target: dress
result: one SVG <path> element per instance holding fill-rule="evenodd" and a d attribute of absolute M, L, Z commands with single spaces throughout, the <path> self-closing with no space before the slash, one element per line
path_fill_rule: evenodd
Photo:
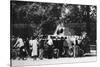
<path fill-rule="evenodd" d="M 37 48 L 38 41 L 36 39 L 34 40 L 30 40 L 29 43 L 32 47 L 32 51 L 31 56 L 37 56 L 37 50 L 38 46 Z"/>

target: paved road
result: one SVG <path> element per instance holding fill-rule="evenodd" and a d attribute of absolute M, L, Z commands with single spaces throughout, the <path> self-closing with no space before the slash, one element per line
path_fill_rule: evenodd
<path fill-rule="evenodd" d="M 26 59 L 28 60 L 21 60 L 15 59 L 17 60 L 11 60 L 12 62 L 12 67 L 16 67 L 14 66 L 18 67 L 21 66 L 19 67 L 23 67 L 25 64 L 25 66 L 30 65 L 42 65 L 47 64 L 45 65 L 50 64 L 56 64 L 60 63 L 58 64 L 65 63 L 72 63 L 83 62 L 96 61 L 96 56 L 92 56 L 90 57 L 84 57 L 78 58 L 80 57 L 76 58 L 65 58 L 51 59 L 47 59 L 39 60 L 41 59 L 34 60 L 31 58 Z"/>

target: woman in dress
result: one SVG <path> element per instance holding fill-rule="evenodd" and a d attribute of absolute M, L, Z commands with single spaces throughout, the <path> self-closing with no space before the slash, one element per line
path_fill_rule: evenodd
<path fill-rule="evenodd" d="M 32 58 L 34 58 L 36 60 L 38 54 L 37 49 L 38 51 L 38 43 L 37 38 L 33 40 L 31 38 L 29 42 L 29 43 L 32 47 L 32 53 L 31 54 Z"/>

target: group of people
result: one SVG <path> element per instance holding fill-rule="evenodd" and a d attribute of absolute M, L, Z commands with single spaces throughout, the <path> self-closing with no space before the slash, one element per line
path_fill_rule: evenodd
<path fill-rule="evenodd" d="M 19 59 L 27 59 L 27 57 L 33 58 L 35 60 L 38 58 L 42 59 L 44 58 L 48 58 L 48 59 L 52 58 L 67 57 L 71 57 L 75 54 L 72 53 L 74 53 L 74 48 L 73 50 L 74 43 L 69 43 L 71 44 L 70 46 L 72 46 L 72 48 L 69 47 L 69 45 L 68 41 L 66 41 L 66 38 L 60 37 L 61 38 L 57 38 L 47 35 L 49 36 L 44 37 L 46 38 L 40 37 L 42 38 L 36 37 L 32 37 L 32 36 L 29 38 L 24 39 L 19 36 L 17 38 L 13 37 L 11 39 L 11 59 L 13 59 L 17 57 L 19 57 Z M 77 44 L 79 43 L 77 41 L 75 46 L 77 46 L 77 48 L 75 48 L 76 50 L 76 56 L 83 56 L 83 55 L 86 50 L 85 48 L 88 48 L 86 47 L 81 43 L 81 45 Z M 85 37 L 84 39 L 86 40 Z"/>
<path fill-rule="evenodd" d="M 38 40 L 37 39 L 33 39 L 33 37 L 28 38 L 24 39 L 19 36 L 17 38 L 13 37 L 11 39 L 11 58 L 15 57 L 19 57 L 19 59 L 24 59 L 28 56 L 32 57 L 33 59 L 33 57 L 36 58 L 38 54 L 37 50 L 38 48 Z"/>

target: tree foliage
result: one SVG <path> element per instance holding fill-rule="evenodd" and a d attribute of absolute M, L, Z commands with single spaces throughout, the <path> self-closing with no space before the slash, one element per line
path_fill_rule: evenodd
<path fill-rule="evenodd" d="M 66 23 L 64 24 L 71 23 L 86 23 L 89 30 L 89 26 L 91 23 L 95 23 L 96 25 L 96 6 L 90 5 L 80 5 L 64 4 L 51 3 L 47 3 L 31 2 L 23 2 L 15 1 L 11 1 L 11 23 L 14 24 L 28 24 L 28 26 L 32 28 L 33 31 L 31 32 L 36 35 L 41 33 L 42 34 L 49 34 L 53 33 L 53 32 L 55 29 L 57 25 L 57 24 L 62 23 Z"/>

